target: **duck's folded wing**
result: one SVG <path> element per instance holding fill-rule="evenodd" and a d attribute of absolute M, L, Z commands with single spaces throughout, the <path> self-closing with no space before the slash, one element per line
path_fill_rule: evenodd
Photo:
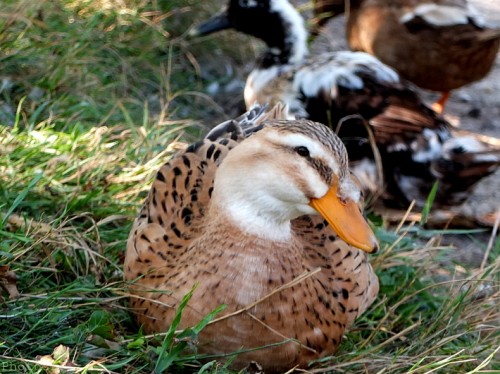
<path fill-rule="evenodd" d="M 397 95 L 391 95 L 388 99 L 388 104 L 384 111 L 370 120 L 370 126 L 373 130 L 376 141 L 378 145 L 384 145 L 397 149 L 409 147 L 411 142 L 419 141 L 422 147 L 426 148 L 425 141 L 426 143 L 431 134 L 441 142 L 449 138 L 450 134 L 451 125 L 439 114 L 422 102 L 417 93 L 412 89 L 409 88 Z M 418 151 L 418 147 L 414 149 Z"/>
<path fill-rule="evenodd" d="M 313 57 L 304 64 L 287 73 L 293 82 L 293 88 L 301 97 L 309 117 L 334 127 L 339 119 L 348 115 L 359 114 L 365 119 L 369 119 L 382 112 L 388 103 L 388 97 L 399 94 L 407 89 L 405 84 L 401 80 L 397 72 L 374 57 L 363 52 L 340 51 Z M 330 111 L 329 118 L 320 118 Z"/>
<path fill-rule="evenodd" d="M 413 7 L 407 7 L 401 8 L 404 12 L 401 13 L 400 21 L 410 33 L 417 34 L 427 30 L 436 31 L 447 34 L 446 41 L 455 44 L 487 41 L 500 38 L 500 30 L 488 28 L 480 15 L 468 4 L 464 1 L 449 2 L 436 2 L 434 3 L 420 3 Z"/>
<path fill-rule="evenodd" d="M 432 161 L 430 168 L 434 176 L 438 179 L 440 184 L 438 194 L 439 202 L 451 205 L 459 203 L 468 197 L 470 189 L 479 181 L 496 171 L 500 165 L 500 147 L 483 142 L 478 135 L 470 133 L 466 135 L 452 133 L 453 137 L 446 141 L 443 145 L 443 151 L 439 158 Z M 497 144 L 500 144 L 500 140 L 495 139 Z"/>

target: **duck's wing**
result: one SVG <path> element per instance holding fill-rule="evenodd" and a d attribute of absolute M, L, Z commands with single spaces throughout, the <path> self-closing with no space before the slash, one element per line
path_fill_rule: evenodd
<path fill-rule="evenodd" d="M 442 117 L 425 106 L 420 112 L 411 110 L 400 104 L 390 106 L 383 114 L 371 119 L 370 124 L 374 131 L 381 154 L 385 176 L 386 190 L 389 194 L 388 198 L 395 198 L 401 202 L 408 203 L 414 200 L 420 207 L 425 203 L 435 182 L 439 183 L 435 202 L 436 206 L 446 207 L 460 204 L 468 197 L 471 189 L 476 183 L 496 171 L 500 164 L 500 147 L 484 143 L 478 134 L 469 133 L 466 135 L 455 132 Z"/>
<path fill-rule="evenodd" d="M 303 102 L 304 109 L 312 120 L 324 123 L 334 128 L 340 119 L 346 116 L 359 114 L 365 119 L 369 119 L 382 112 L 388 104 L 388 98 L 403 93 L 409 89 L 406 83 L 401 80 L 397 72 L 374 57 L 364 52 L 339 51 L 311 57 L 302 64 L 285 73 L 280 79 L 293 81 L 293 89 Z"/>
<path fill-rule="evenodd" d="M 432 134 L 442 142 L 449 138 L 451 126 L 441 115 L 429 107 L 424 103 L 413 89 L 408 88 L 397 95 L 391 95 L 388 99 L 388 104 L 382 113 L 372 118 L 369 122 L 372 129 L 378 146 L 386 146 L 390 152 L 390 149 L 400 149 L 409 148 L 412 143 L 417 142 L 411 147 L 416 153 L 426 151 L 430 145 L 426 144 L 426 139 Z"/>
<path fill-rule="evenodd" d="M 338 305 L 328 305 L 330 301 L 324 300 L 325 306 L 337 314 L 335 320 L 349 325 L 370 306 L 377 296 L 379 288 L 378 279 L 369 262 L 366 253 L 348 245 L 336 235 L 325 220 L 319 216 L 302 216 L 292 222 L 293 229 L 299 239 L 303 244 L 309 267 L 313 269 L 320 268 L 320 272 L 315 275 L 318 280 L 318 286 L 323 288 L 328 294 L 333 296 L 333 302 Z M 337 326 L 343 330 L 343 326 Z"/>
<path fill-rule="evenodd" d="M 135 220 L 127 244 L 127 253 L 125 263 L 125 271 L 126 279 L 131 280 L 142 276 L 151 278 L 155 282 L 155 275 L 150 271 L 156 267 L 169 266 L 169 261 L 174 260 L 180 251 L 185 250 L 193 240 L 199 236 L 203 230 L 205 211 L 208 206 L 213 188 L 215 172 L 225 156 L 247 136 L 253 132 L 258 131 L 265 120 L 273 118 L 281 119 L 287 109 L 280 105 L 270 110 L 261 106 L 256 106 L 237 119 L 224 122 L 212 129 L 204 139 L 191 145 L 187 149 L 176 155 L 160 168 L 152 185 L 148 196 L 138 216 Z"/>
<path fill-rule="evenodd" d="M 500 139 L 496 139 L 497 145 L 488 144 L 482 141 L 479 135 L 470 133 L 466 134 L 456 133 L 452 133 L 453 136 L 444 143 L 442 152 L 440 156 L 431 162 L 431 172 L 436 177 L 440 184 L 437 197 L 438 201 L 442 205 L 455 205 L 461 202 L 467 198 L 472 187 L 479 181 L 496 171 L 500 165 Z"/>
<path fill-rule="evenodd" d="M 435 0 L 432 2 L 416 2 L 411 6 L 401 7 L 400 21 L 406 28 L 408 32 L 416 34 L 429 30 L 442 32 L 446 41 L 453 44 L 480 42 L 486 42 L 500 38 L 500 30 L 487 27 L 484 21 L 475 9 L 465 0 Z"/>
<path fill-rule="evenodd" d="M 443 117 L 420 101 L 418 97 L 410 95 L 393 96 L 388 106 L 383 113 L 368 121 L 381 156 L 387 197 L 393 201 L 397 200 L 403 205 L 414 200 L 420 205 L 424 205 L 435 182 L 440 182 L 435 202 L 437 206 L 452 206 L 463 202 L 467 197 L 472 187 L 483 178 L 496 171 L 500 163 L 500 147 L 487 144 L 481 140 L 479 135 L 470 133 L 466 135 L 457 133 Z"/>

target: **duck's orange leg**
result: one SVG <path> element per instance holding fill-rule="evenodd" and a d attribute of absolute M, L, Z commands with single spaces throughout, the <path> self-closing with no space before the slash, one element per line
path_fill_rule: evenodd
<path fill-rule="evenodd" d="M 445 91 L 447 92 L 443 92 L 441 98 L 432 105 L 432 109 L 438 113 L 443 113 L 445 105 L 450 95 L 450 91 Z"/>

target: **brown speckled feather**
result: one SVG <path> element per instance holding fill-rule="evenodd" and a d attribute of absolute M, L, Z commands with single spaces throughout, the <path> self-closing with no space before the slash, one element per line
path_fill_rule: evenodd
<path fill-rule="evenodd" d="M 378 292 L 378 282 L 365 253 L 348 245 L 338 237 L 321 216 L 303 216 L 292 221 L 293 236 L 288 242 L 270 241 L 242 232 L 223 214 L 212 214 L 210 220 L 206 219 L 210 204 L 215 172 L 222 161 L 240 141 L 266 126 L 263 122 L 269 118 L 281 118 L 285 115 L 281 107 L 266 114 L 259 110 L 243 118 L 220 125 L 210 132 L 204 140 L 191 146 L 173 158 L 160 169 L 144 205 L 132 228 L 127 245 L 127 253 L 124 267 L 126 279 L 131 282 L 130 307 L 147 333 L 167 331 L 180 299 L 197 283 L 197 288 L 182 317 L 181 328 L 194 325 L 215 308 L 223 304 L 227 305 L 219 321 L 206 327 L 199 336 L 198 351 L 202 353 L 219 354 L 262 347 L 271 344 L 279 344 L 274 347 L 240 354 L 233 363 L 234 368 L 245 367 L 252 359 L 263 365 L 266 373 L 282 372 L 296 365 L 305 366 L 310 360 L 335 353 L 345 331 L 353 322 L 374 300 Z M 339 175 L 347 176 L 345 149 L 339 161 L 342 169 Z M 280 122 L 277 126 L 287 133 L 294 133 L 295 126 Z M 319 125 L 319 142 L 326 128 Z M 305 275 L 303 279 L 293 284 L 295 279 Z M 236 315 L 225 318 L 230 312 Z M 338 139 L 335 143 L 343 147 Z"/>
<path fill-rule="evenodd" d="M 335 309 L 346 312 L 346 324 L 349 325 L 370 306 L 378 292 L 378 281 L 368 262 L 368 257 L 365 253 L 351 247 L 341 240 L 334 234 L 326 221 L 318 216 L 306 216 L 295 220 L 293 223 L 307 253 L 308 261 L 313 268 L 322 268 L 322 272 L 316 276 L 321 280 L 321 287 L 326 289 L 328 294 L 334 295 L 334 302 L 339 304 Z M 326 303 L 327 309 L 330 304 Z"/>

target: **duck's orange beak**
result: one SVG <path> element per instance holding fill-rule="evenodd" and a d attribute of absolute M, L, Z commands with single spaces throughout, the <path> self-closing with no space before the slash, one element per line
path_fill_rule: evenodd
<path fill-rule="evenodd" d="M 379 247 L 375 236 L 372 230 L 361 213 L 356 203 L 351 200 L 343 201 L 338 197 L 337 184 L 334 184 L 323 197 L 317 199 L 313 198 L 309 204 L 320 213 L 328 222 L 332 228 L 339 236 L 342 239 L 349 244 L 362 250 L 369 253 L 375 253 Z"/>

